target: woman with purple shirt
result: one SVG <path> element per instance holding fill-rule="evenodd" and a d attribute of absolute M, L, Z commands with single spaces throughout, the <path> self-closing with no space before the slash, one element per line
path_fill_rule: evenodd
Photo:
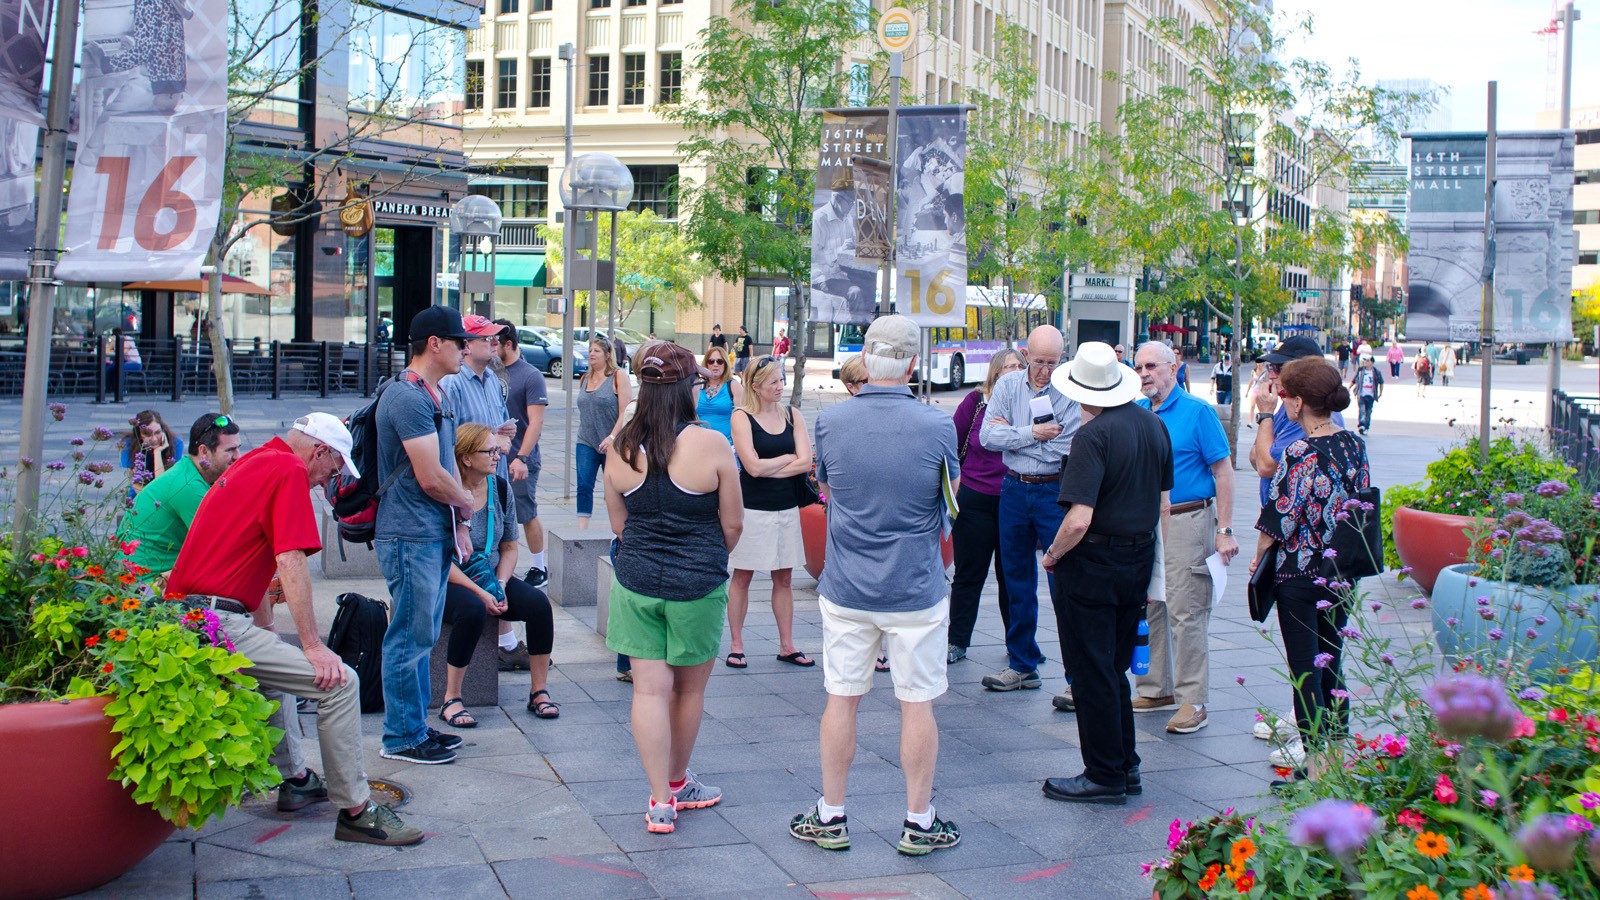
<path fill-rule="evenodd" d="M 984 448 L 976 437 L 991 390 L 999 376 L 1026 367 L 1018 351 L 1005 348 L 991 358 L 986 380 L 960 403 L 954 414 L 960 461 L 960 485 L 957 498 L 961 512 L 952 529 L 955 572 L 952 586 L 947 659 L 950 664 L 966 658 L 991 560 L 999 587 L 999 606 L 1003 622 L 1008 619 L 1008 599 L 998 551 L 999 535 L 998 511 L 1002 480 L 1006 472 L 1001 453 Z"/>

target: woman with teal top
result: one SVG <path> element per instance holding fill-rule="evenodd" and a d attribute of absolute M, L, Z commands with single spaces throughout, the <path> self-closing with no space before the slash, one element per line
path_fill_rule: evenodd
<path fill-rule="evenodd" d="M 732 444 L 731 417 L 734 410 L 743 400 L 743 386 L 739 379 L 733 378 L 725 351 L 720 347 L 713 346 L 704 355 L 702 364 L 710 374 L 705 383 L 697 392 L 697 414 L 702 425 L 721 434 Z"/>

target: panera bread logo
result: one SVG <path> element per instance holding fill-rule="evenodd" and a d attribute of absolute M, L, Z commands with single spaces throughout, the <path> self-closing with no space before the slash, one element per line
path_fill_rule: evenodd
<path fill-rule="evenodd" d="M 447 218 L 451 210 L 445 206 L 420 204 L 388 200 L 377 200 L 372 204 L 376 213 L 380 215 L 388 215 L 440 219 Z"/>

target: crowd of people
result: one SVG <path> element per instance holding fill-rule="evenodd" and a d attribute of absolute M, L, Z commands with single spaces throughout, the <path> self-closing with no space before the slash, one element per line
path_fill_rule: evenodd
<path fill-rule="evenodd" d="M 900 709 L 906 812 L 897 849 L 913 857 L 958 845 L 962 832 L 932 804 L 939 731 L 932 703 L 948 689 L 947 668 L 967 658 L 985 584 L 994 572 L 1007 664 L 981 681 L 996 693 L 1041 688 L 1046 659 L 1037 642 L 1041 568 L 1057 624 L 1064 683 L 1051 705 L 1076 716 L 1085 769 L 1077 775 L 1044 780 L 1045 796 L 1066 802 L 1119 803 L 1142 790 L 1133 716 L 1166 711 L 1166 732 L 1189 735 L 1207 726 L 1213 562 L 1227 566 L 1238 552 L 1231 455 L 1216 408 L 1187 390 L 1181 357 L 1160 341 L 1126 349 L 1085 342 L 1068 361 L 1062 333 L 1047 324 L 1028 334 L 1025 349 L 997 352 L 982 383 L 947 416 L 912 396 L 921 330 L 904 316 L 883 316 L 867 329 L 861 354 L 840 370 L 851 398 L 821 412 L 810 429 L 798 410 L 782 403 L 783 361 L 714 340 L 701 359 L 671 341 L 646 342 L 623 369 L 604 337 L 589 342 L 590 370 L 576 391 L 579 528 L 588 524 L 600 481 L 615 563 L 606 641 L 633 686 L 632 731 L 649 788 L 646 831 L 672 833 L 680 812 L 717 805 L 723 793 L 690 770 L 712 667 L 748 668 L 743 632 L 754 573 L 769 573 L 780 663 L 821 669 L 827 702 L 819 723 L 822 795 L 788 824 L 791 836 L 834 851 L 850 847 L 846 799 L 861 697 L 888 671 Z M 144 471 L 121 528 L 174 602 L 215 610 L 277 709 L 280 810 L 334 802 L 338 840 L 414 844 L 423 833 L 367 797 L 356 673 L 325 645 L 313 610 L 307 557 L 323 549 L 310 489 L 362 483 L 361 459 L 377 489 L 374 543 L 392 615 L 382 644 L 383 757 L 421 765 L 450 764 L 475 718 L 461 691 L 482 632 L 496 621 L 499 668 L 529 671 L 527 712 L 541 720 L 561 715 L 548 678 L 555 633 L 536 495 L 547 393 L 542 376 L 521 360 L 513 325 L 432 306 L 412 318 L 406 372 L 382 386 L 371 410 L 372 447 L 358 447 L 362 416 L 303 415 L 285 434 L 242 456 L 239 424 L 226 415 L 202 415 L 181 442 L 155 412 L 141 413 L 125 444 L 128 466 Z M 1252 570 L 1270 564 L 1293 684 L 1293 720 L 1266 724 L 1274 763 L 1304 778 L 1307 748 L 1342 732 L 1339 630 L 1348 611 L 1318 570 L 1332 520 L 1319 514 L 1368 486 L 1365 446 L 1339 414 L 1359 400 L 1363 433 L 1384 384 L 1367 347 L 1348 383 L 1308 338 L 1290 339 L 1265 356 L 1251 391 L 1256 430 L 1249 461 L 1261 480 Z M 828 559 L 817 588 L 822 624 L 820 660 L 795 646 L 792 570 L 803 563 L 799 509 L 826 497 Z M 323 774 L 306 767 L 293 697 L 317 700 Z M 448 622 L 446 685 L 432 726 L 429 658 Z M 1127 676 L 1141 621 L 1149 628 L 1149 673 Z M 284 642 L 270 628 L 278 605 L 290 612 L 300 646 Z M 955 572 L 948 582 L 940 541 L 952 540 Z"/>

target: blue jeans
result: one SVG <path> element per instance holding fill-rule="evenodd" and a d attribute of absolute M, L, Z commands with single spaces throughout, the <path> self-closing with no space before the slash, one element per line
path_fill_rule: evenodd
<path fill-rule="evenodd" d="M 1006 633 L 1008 665 L 1019 673 L 1037 672 L 1045 659 L 1035 639 L 1038 616 L 1038 565 L 1035 553 L 1048 546 L 1058 532 L 1065 513 L 1058 503 L 1059 482 L 1030 485 L 1009 474 L 1003 480 L 999 506 L 999 548 L 1008 596 L 1009 618 Z M 1054 576 L 1047 576 L 1052 602 L 1056 601 L 1058 588 Z M 1069 683 L 1072 669 L 1069 661 L 1063 660 Z M 1066 627 L 1065 623 L 1058 623 L 1058 630 Z"/>
<path fill-rule="evenodd" d="M 1376 398 L 1373 396 L 1363 396 L 1359 398 L 1359 427 L 1363 429 L 1370 429 L 1371 425 L 1371 417 Z"/>
<path fill-rule="evenodd" d="M 427 708 L 431 698 L 430 653 L 440 635 L 453 542 L 448 540 L 416 541 L 390 538 L 375 540 L 376 553 L 392 599 L 391 619 L 382 644 L 383 695 L 385 703 L 383 745 L 386 750 L 399 751 L 415 747 L 428 739 Z"/>
<path fill-rule="evenodd" d="M 575 449 L 577 480 L 576 509 L 577 515 L 586 517 L 593 515 L 594 499 L 594 490 L 598 474 L 604 469 L 605 456 L 596 449 L 577 442 Z"/>

